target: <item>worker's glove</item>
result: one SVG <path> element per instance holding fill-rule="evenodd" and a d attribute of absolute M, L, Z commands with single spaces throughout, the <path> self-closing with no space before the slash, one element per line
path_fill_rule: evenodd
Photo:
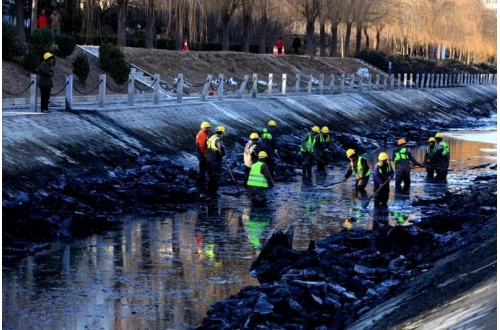
<path fill-rule="evenodd" d="M 344 182 L 346 182 L 348 179 L 349 178 L 344 178 Z"/>

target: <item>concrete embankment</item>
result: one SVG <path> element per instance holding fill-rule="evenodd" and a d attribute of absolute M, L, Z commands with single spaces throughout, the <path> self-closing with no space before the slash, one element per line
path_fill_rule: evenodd
<path fill-rule="evenodd" d="M 496 100 L 497 90 L 496 85 L 477 85 L 464 87 L 423 90 L 401 90 L 388 92 L 352 93 L 333 95 L 290 96 L 269 98 L 260 96 L 256 99 L 229 99 L 205 102 L 188 101 L 182 104 L 168 103 L 157 105 L 138 105 L 131 107 L 120 105 L 102 111 L 92 108 L 46 114 L 35 114 L 3 112 L 2 148 L 3 164 L 3 193 L 15 198 L 19 191 L 32 192 L 50 185 L 55 177 L 76 177 L 99 176 L 116 167 L 126 168 L 132 165 L 140 154 L 162 155 L 176 164 L 196 168 L 194 138 L 202 121 L 209 121 L 213 126 L 222 125 L 227 129 L 226 144 L 230 153 L 240 154 L 241 150 L 234 145 L 246 140 L 250 132 L 261 130 L 270 119 L 275 119 L 283 136 L 300 132 L 300 136 L 313 125 L 327 125 L 331 131 L 338 133 L 351 133 L 361 136 L 360 145 L 380 142 L 391 128 L 390 133 L 407 137 L 413 126 L 431 132 L 457 126 L 464 121 L 472 122 L 478 118 L 489 115 L 488 110 Z"/>

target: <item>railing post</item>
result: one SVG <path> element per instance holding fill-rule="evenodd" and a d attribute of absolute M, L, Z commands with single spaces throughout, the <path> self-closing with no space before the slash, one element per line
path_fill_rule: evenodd
<path fill-rule="evenodd" d="M 160 81 L 160 75 L 158 74 L 154 74 L 154 79 L 153 90 L 154 88 L 153 97 L 153 102 L 155 105 L 159 104 L 160 85 L 159 83 Z"/>
<path fill-rule="evenodd" d="M 257 80 L 258 82 L 257 77 L 258 79 L 257 74 L 253 74 L 253 78 L 252 93 L 252 98 L 256 98 L 257 90 Z"/>
<path fill-rule="evenodd" d="M 37 76 L 36 74 L 32 74 L 31 76 L 30 95 L 30 111 L 32 112 L 36 112 L 37 110 Z"/>
<path fill-rule="evenodd" d="M 73 102 L 73 75 L 66 75 L 66 79 L 65 96 L 66 96 L 65 103 L 65 109 L 66 111 L 70 111 L 72 110 Z"/>
<path fill-rule="evenodd" d="M 391 74 L 390 77 L 390 90 L 393 91 L 394 89 L 394 81 L 395 77 L 394 74 Z"/>
<path fill-rule="evenodd" d="M 375 79 L 376 77 L 375 84 L 374 88 L 378 91 L 380 90 L 380 74 L 376 74 Z"/>
<path fill-rule="evenodd" d="M 427 74 L 426 88 L 429 88 L 430 86 L 430 84 L 431 74 Z"/>
<path fill-rule="evenodd" d="M 387 91 L 387 85 L 389 76 L 386 74 L 384 74 L 383 90 L 386 91 Z"/>
<path fill-rule="evenodd" d="M 404 89 L 408 88 L 408 82 L 407 73 L 404 73 L 403 76 L 403 87 Z"/>
<path fill-rule="evenodd" d="M 400 89 L 401 87 L 401 74 L 398 73 L 397 76 L 397 89 Z"/>
<path fill-rule="evenodd" d="M 295 87 L 295 92 L 298 96 L 300 92 L 300 74 L 296 74 Z"/>
<path fill-rule="evenodd" d="M 209 74 L 208 76 L 207 74 L 207 79 L 204 85 L 201 96 L 200 97 L 200 101 L 202 101 L 202 102 L 206 100 L 206 97 L 208 93 L 208 89 L 211 83 L 212 77 L 213 76 Z"/>
<path fill-rule="evenodd" d="M 335 81 L 335 76 L 332 72 L 332 74 L 330 74 L 329 93 L 332 94 L 334 93 Z"/>
<path fill-rule="evenodd" d="M 324 74 L 320 74 L 319 83 L 319 93 L 322 94 L 323 94 L 324 86 Z"/>
<path fill-rule="evenodd" d="M 411 72 L 409 75 L 409 82 L 410 86 L 409 87 L 410 89 L 413 88 L 413 75 Z"/>
<path fill-rule="evenodd" d="M 177 89 L 177 103 L 182 103 L 183 85 L 184 83 L 183 78 L 183 74 L 179 73 L 181 74 L 178 74 Z"/>
<path fill-rule="evenodd" d="M 355 75 L 353 74 L 352 76 L 351 74 L 350 85 L 349 89 L 352 90 L 354 89 L 354 79 Z"/>
<path fill-rule="evenodd" d="M 222 100 L 223 99 L 224 89 L 224 76 L 223 74 L 219 74 L 219 82 L 217 90 L 218 94 L 218 100 Z"/>
<path fill-rule="evenodd" d="M 106 76 L 105 74 L 101 74 L 99 77 L 100 81 L 99 86 L 99 108 L 104 108 L 105 106 L 106 87 Z"/>
<path fill-rule="evenodd" d="M 342 94 L 344 91 L 345 85 L 344 87 L 345 83 L 345 74 L 342 73 L 341 75 L 339 89 L 340 94 Z"/>
<path fill-rule="evenodd" d="M 424 88 L 425 78 L 425 74 L 423 73 L 419 76 L 421 77 L 420 88 L 424 89 L 422 88 Z"/>
<path fill-rule="evenodd" d="M 249 76 L 248 75 L 244 75 L 243 80 L 237 93 L 237 98 L 240 99 L 242 98 L 243 91 L 246 87 L 248 80 Z"/>
<path fill-rule="evenodd" d="M 268 97 L 272 97 L 273 80 L 273 74 L 271 73 L 269 74 L 268 85 Z"/>
<path fill-rule="evenodd" d="M 359 93 L 362 93 L 363 91 L 363 77 L 360 77 L 359 86 Z"/>
<path fill-rule="evenodd" d="M 370 73 L 368 76 L 368 84 L 367 82 L 368 87 L 367 85 L 368 92 L 371 92 L 372 88 L 372 82 L 371 84 L 372 79 L 372 75 Z"/>
<path fill-rule="evenodd" d="M 311 74 L 308 78 L 308 82 L 307 93 L 308 95 L 312 94 L 312 80 L 313 78 Z"/>
<path fill-rule="evenodd" d="M 130 72 L 132 73 L 129 74 L 128 89 L 128 104 L 129 106 L 133 106 L 134 105 L 135 79 L 135 73 Z"/>
<path fill-rule="evenodd" d="M 287 84 L 287 74 L 282 74 L 282 95 L 285 96 L 286 96 Z"/>

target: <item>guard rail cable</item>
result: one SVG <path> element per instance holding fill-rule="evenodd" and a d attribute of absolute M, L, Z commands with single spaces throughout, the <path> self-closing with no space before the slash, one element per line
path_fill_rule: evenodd
<path fill-rule="evenodd" d="M 31 82 L 24 90 L 19 93 L 12 93 L 5 91 L 2 87 L 2 91 L 7 94 L 11 96 L 17 96 L 22 94 L 26 91 L 32 86 L 34 82 L 32 80 Z"/>
<path fill-rule="evenodd" d="M 148 88 L 144 89 L 140 89 L 142 88 L 138 87 L 137 80 L 134 79 L 134 83 L 136 88 L 139 89 L 139 90 L 144 92 L 149 90 L 152 89 L 155 84 L 158 80 L 159 79 L 155 79 L 151 85 Z M 143 82 L 140 83 L 144 84 Z"/>
<path fill-rule="evenodd" d="M 103 79 L 100 79 L 100 80 L 96 87 L 89 92 L 86 93 L 79 90 L 73 85 L 73 89 L 77 92 L 83 95 L 88 95 L 94 92 L 95 91 L 96 91 L 103 81 Z"/>
<path fill-rule="evenodd" d="M 123 92 L 128 86 L 131 82 L 132 81 L 130 78 L 126 84 L 125 83 L 122 89 L 118 90 L 113 90 L 106 82 L 106 87 L 111 91 L 115 93 L 118 93 L 119 94 Z"/>
<path fill-rule="evenodd" d="M 57 92 L 56 93 L 52 93 L 49 95 L 54 96 L 55 96 L 62 92 L 66 87 L 67 86 L 69 82 L 67 81 L 65 85 Z"/>

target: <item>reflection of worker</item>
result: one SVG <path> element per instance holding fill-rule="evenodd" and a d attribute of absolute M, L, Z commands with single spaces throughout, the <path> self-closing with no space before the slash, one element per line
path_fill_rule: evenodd
<path fill-rule="evenodd" d="M 207 165 L 207 156 L 208 152 L 207 151 L 206 144 L 208 139 L 208 135 L 210 128 L 210 124 L 206 121 L 201 124 L 201 128 L 196 137 L 196 142 L 197 156 L 199 163 L 199 174 L 198 187 L 201 191 L 205 191 L 206 187 Z"/>
<path fill-rule="evenodd" d="M 388 182 L 394 177 L 394 171 L 391 166 L 388 162 L 388 156 L 385 152 L 381 152 L 378 157 L 379 162 L 374 166 L 373 174 L 374 184 L 374 192 L 380 189 L 374 197 L 374 207 L 387 207 L 387 203 L 389 196 L 390 190 L 390 186 Z"/>
<path fill-rule="evenodd" d="M 396 192 L 408 193 L 410 189 L 411 181 L 410 173 L 411 171 L 411 166 L 410 162 L 417 165 L 422 166 L 422 164 L 417 161 L 412 154 L 406 147 L 406 141 L 403 139 L 398 139 L 398 149 L 394 150 L 393 157 L 393 161 L 395 165 L 395 188 Z M 401 183 L 405 183 L 403 187 L 401 187 Z"/>
<path fill-rule="evenodd" d="M 274 187 L 275 185 L 270 172 L 266 163 L 265 162 L 267 158 L 267 153 L 264 151 L 260 151 L 258 155 L 259 159 L 256 163 L 252 165 L 248 179 L 247 184 L 251 189 L 251 198 L 253 203 L 258 205 L 262 205 L 266 203 L 267 199 L 268 186 Z"/>
<path fill-rule="evenodd" d="M 363 198 L 367 196 L 365 189 L 368 183 L 371 172 L 367 161 L 365 157 L 359 156 L 359 158 L 354 149 L 349 149 L 345 152 L 347 156 L 350 161 L 350 166 L 347 171 L 344 177 L 344 181 L 347 181 L 350 176 L 354 173 L 356 176 L 356 190 L 360 193 Z"/>
<path fill-rule="evenodd" d="M 430 137 L 428 141 L 429 145 L 426 149 L 425 152 L 424 160 L 424 164 L 426 168 L 427 175 L 427 179 L 433 180 L 432 179 L 434 178 L 434 174 L 435 170 L 437 173 L 437 162 L 438 160 L 436 155 L 437 151 L 436 141 L 434 137 Z"/>
<path fill-rule="evenodd" d="M 447 178 L 448 169 L 450 161 L 450 152 L 449 145 L 442 139 L 444 134 L 440 133 L 436 133 L 435 138 L 437 145 L 437 150 L 436 154 L 437 158 L 437 162 L 436 179 L 441 182 L 445 182 Z"/>
<path fill-rule="evenodd" d="M 223 144 L 222 139 L 225 134 L 225 128 L 222 126 L 218 126 L 216 129 L 215 134 L 207 140 L 207 162 L 209 177 L 209 193 L 212 198 L 218 195 L 218 188 L 222 173 L 222 161 L 225 154 L 225 149 Z"/>
<path fill-rule="evenodd" d="M 270 226 L 271 220 L 267 212 L 261 212 L 262 208 L 252 208 L 249 215 L 249 219 L 245 223 L 247 234 L 249 241 L 258 254 L 262 249 L 262 239 L 264 238 L 266 231 Z"/>

